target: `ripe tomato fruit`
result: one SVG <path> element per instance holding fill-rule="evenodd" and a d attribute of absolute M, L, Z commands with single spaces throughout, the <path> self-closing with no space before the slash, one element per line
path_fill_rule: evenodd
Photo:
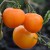
<path fill-rule="evenodd" d="M 11 8 L 6 8 L 3 13 L 3 20 L 4 24 L 10 28 L 14 28 L 23 23 L 25 18 L 25 14 L 23 10 L 19 9 Z"/>
<path fill-rule="evenodd" d="M 32 33 L 28 31 L 24 28 L 25 27 L 21 25 L 17 27 L 16 27 L 13 32 L 13 40 L 16 45 L 23 49 L 27 49 L 31 48 L 36 45 L 36 44 L 38 40 L 38 35 L 36 33 Z"/>
<path fill-rule="evenodd" d="M 28 13 L 24 16 L 26 16 L 25 19 L 24 23 L 24 27 L 29 31 L 35 33 L 41 30 L 41 29 L 43 25 L 43 19 L 41 15 L 34 13 Z"/>

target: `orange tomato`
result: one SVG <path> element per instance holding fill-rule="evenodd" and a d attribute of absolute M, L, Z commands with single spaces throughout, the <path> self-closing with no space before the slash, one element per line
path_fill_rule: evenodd
<path fill-rule="evenodd" d="M 26 16 L 25 19 L 24 23 L 24 27 L 29 31 L 35 33 L 41 30 L 41 29 L 43 25 L 43 19 L 41 15 L 34 13 L 28 13 L 24 16 Z"/>
<path fill-rule="evenodd" d="M 36 33 L 32 33 L 28 31 L 24 28 L 25 27 L 21 25 L 17 27 L 16 27 L 13 32 L 13 40 L 16 45 L 23 49 L 27 49 L 31 48 L 36 45 L 36 44 L 38 40 L 38 35 Z"/>
<path fill-rule="evenodd" d="M 25 14 L 23 10 L 19 9 L 11 8 L 6 8 L 3 13 L 3 20 L 4 24 L 10 28 L 14 28 L 18 26 L 23 23 L 25 18 Z"/>

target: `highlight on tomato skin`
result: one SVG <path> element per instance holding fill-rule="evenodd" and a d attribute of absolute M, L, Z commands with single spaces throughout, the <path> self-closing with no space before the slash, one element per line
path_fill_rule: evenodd
<path fill-rule="evenodd" d="M 25 14 L 23 10 L 19 9 L 15 8 L 17 9 L 13 8 L 6 8 L 3 13 L 3 18 L 2 18 L 5 25 L 10 28 L 14 28 L 20 25 L 24 22 L 25 18 Z"/>
<path fill-rule="evenodd" d="M 43 24 L 43 20 L 42 16 L 36 13 L 27 13 L 26 12 L 25 17 L 26 15 L 25 20 L 23 24 L 26 29 L 31 32 L 35 33 L 39 32 L 42 28 Z"/>
<path fill-rule="evenodd" d="M 26 30 L 23 25 L 19 25 L 21 26 L 16 27 L 13 32 L 13 40 L 15 44 L 19 47 L 23 49 L 29 49 L 35 46 L 38 40 L 38 35 L 36 33 L 32 33 Z"/>

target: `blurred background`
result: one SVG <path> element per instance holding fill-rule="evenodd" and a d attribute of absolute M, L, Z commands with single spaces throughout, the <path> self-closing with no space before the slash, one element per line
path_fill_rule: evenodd
<path fill-rule="evenodd" d="M 13 29 L 11 29 L 7 27 L 4 24 L 2 25 L 2 31 L 3 31 L 3 39 L 0 41 L 0 50 L 4 50 L 5 49 L 5 50 L 18 50 L 18 49 L 23 50 L 19 48 L 18 46 L 17 46 L 13 43 L 13 41 L 12 41 L 12 34 L 11 34 L 13 32 Z M 30 3 L 34 10 L 39 14 L 42 15 L 43 17 L 44 18 L 45 15 L 48 10 L 50 10 L 50 0 L 31 0 L 31 2 Z M 44 36 L 48 36 L 50 38 L 50 19 L 49 22 L 43 26 L 42 30 L 41 31 Z M 34 47 L 32 49 L 27 49 L 27 50 L 50 50 L 48 47 L 41 44 L 38 44 Z M 25 12 L 27 12 L 27 9 L 26 9 L 26 3 L 25 3 L 25 0 L 18 0 L 21 6 L 21 9 L 23 9 Z M 3 12 L 6 7 L 11 7 L 13 5 L 13 3 L 6 3 L 2 6 L 1 12 Z M 3 0 L 0 0 L 0 5 L 3 2 Z M 17 0 L 13 0 L 13 1 L 17 1 Z M 27 0 L 26 0 L 27 1 Z M 29 0 L 28 0 L 29 1 Z M 1 20 L 0 20 L 1 21 Z M 1 24 L 0 24 L 1 25 Z M 0 26 L 1 27 L 1 26 Z"/>

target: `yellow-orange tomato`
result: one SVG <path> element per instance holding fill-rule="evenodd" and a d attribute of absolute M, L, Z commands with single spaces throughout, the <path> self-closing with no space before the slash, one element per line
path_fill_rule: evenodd
<path fill-rule="evenodd" d="M 17 27 L 16 27 L 13 32 L 13 40 L 16 45 L 23 49 L 27 49 L 31 48 L 35 46 L 38 40 L 38 35 L 36 33 L 32 33 L 28 31 L 24 28 L 25 27 L 21 25 Z"/>
<path fill-rule="evenodd" d="M 14 28 L 23 23 L 25 18 L 25 14 L 23 10 L 19 9 L 11 8 L 6 8 L 3 13 L 3 21 L 6 26 L 10 28 Z"/>
<path fill-rule="evenodd" d="M 24 27 L 29 31 L 35 33 L 41 30 L 41 29 L 43 25 L 43 19 L 41 15 L 34 13 L 28 13 L 24 16 L 26 16 L 25 19 L 24 23 Z"/>

